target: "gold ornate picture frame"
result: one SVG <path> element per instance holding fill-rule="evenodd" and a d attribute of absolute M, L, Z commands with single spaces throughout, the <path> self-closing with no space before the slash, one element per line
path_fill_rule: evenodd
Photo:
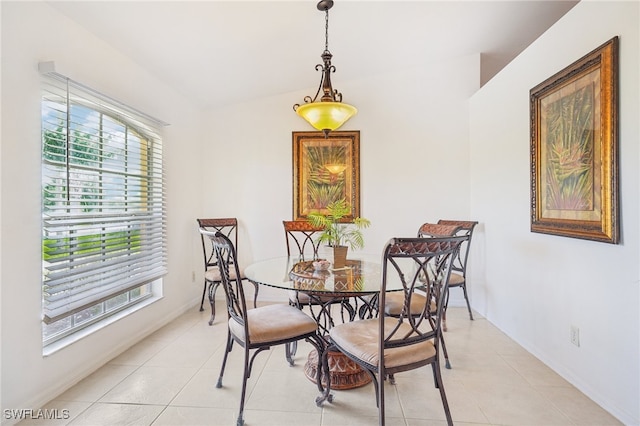
<path fill-rule="evenodd" d="M 615 37 L 530 90 L 531 170 L 531 231 L 536 232 L 617 244 L 619 239 L 618 214 L 619 195 L 618 184 L 618 37 Z"/>
<path fill-rule="evenodd" d="M 360 131 L 331 131 L 326 138 L 323 132 L 310 131 L 292 132 L 293 146 L 293 220 L 305 220 L 310 212 L 326 212 L 326 206 L 332 202 L 344 199 L 351 208 L 351 213 L 344 221 L 351 221 L 356 217 L 360 217 Z"/>

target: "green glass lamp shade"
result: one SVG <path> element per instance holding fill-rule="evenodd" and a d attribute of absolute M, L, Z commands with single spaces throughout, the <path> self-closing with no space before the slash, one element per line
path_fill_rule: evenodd
<path fill-rule="evenodd" d="M 357 110 L 354 106 L 340 102 L 321 101 L 302 104 L 297 107 L 296 112 L 298 114 L 318 130 L 328 130 L 332 131 L 337 129 L 343 125 L 347 120 L 357 113 Z"/>

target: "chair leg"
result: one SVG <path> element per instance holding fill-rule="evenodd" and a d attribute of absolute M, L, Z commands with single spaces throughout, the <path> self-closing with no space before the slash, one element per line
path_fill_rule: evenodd
<path fill-rule="evenodd" d="M 451 369 L 451 365 L 448 357 L 448 353 L 446 347 L 446 346 L 443 335 L 441 333 L 440 336 L 440 341 L 442 348 L 443 355 L 445 360 L 445 368 L 447 369 Z"/>
<path fill-rule="evenodd" d="M 285 354 L 287 362 L 292 366 L 294 365 L 293 357 L 297 354 L 297 346 L 298 342 L 295 341 L 285 344 Z M 289 305 L 294 307 L 302 311 L 302 307 L 297 301 L 297 295 L 296 297 L 296 302 L 289 300 Z M 320 359 L 320 355 L 318 358 Z"/>
<path fill-rule="evenodd" d="M 241 395 L 240 407 L 237 422 L 237 426 L 244 426 L 244 421 L 243 414 L 246 394 L 247 382 L 250 375 L 249 353 L 249 349 L 245 345 L 244 352 L 244 361 L 243 382 L 242 386 Z"/>
<path fill-rule="evenodd" d="M 466 301 L 467 306 L 470 319 L 470 320 L 474 320 L 471 309 L 466 287 L 466 282 L 461 285 L 463 291 L 464 297 Z"/>
<path fill-rule="evenodd" d="M 297 341 L 296 341 L 285 344 L 285 353 L 286 359 L 291 367 L 294 365 L 294 361 L 293 357 L 294 357 L 297 351 Z"/>
<path fill-rule="evenodd" d="M 328 354 L 330 349 L 335 349 L 335 347 L 326 347 L 323 351 L 318 353 L 319 358 L 321 358 L 322 362 L 322 370 L 325 374 L 326 384 L 324 391 L 321 395 L 316 398 L 316 404 L 319 408 L 323 405 L 324 401 L 333 402 L 333 395 L 330 393 L 331 389 L 330 371 L 328 361 Z M 322 381 L 320 375 L 322 371 L 318 370 L 318 375 L 317 380 L 320 389 Z"/>
<path fill-rule="evenodd" d="M 218 287 L 220 283 L 218 282 L 211 282 L 209 286 L 209 300 L 211 308 L 211 315 L 210 319 L 208 323 L 210 326 L 214 324 L 213 323 L 215 318 L 216 311 L 215 313 L 215 294 Z"/>
<path fill-rule="evenodd" d="M 385 410 L 384 387 L 385 385 L 384 380 L 384 375 L 387 374 L 380 371 L 378 375 L 379 379 L 377 389 L 377 397 L 379 416 L 379 426 L 385 426 Z"/>
<path fill-rule="evenodd" d="M 225 352 L 218 380 L 216 384 L 216 388 L 221 388 L 222 386 L 222 380 L 228 357 L 228 354 L 231 352 L 233 344 L 233 340 L 231 336 L 231 332 L 228 330 L 227 340 Z"/>
<path fill-rule="evenodd" d="M 254 298 L 253 302 L 254 304 L 254 308 L 257 308 L 257 299 L 259 290 L 259 286 L 257 283 L 253 283 L 253 284 L 255 288 L 254 294 Z"/>
<path fill-rule="evenodd" d="M 446 313 L 449 299 L 450 291 L 450 287 L 449 287 L 445 296 L 445 298 L 444 305 L 442 310 L 441 329 L 443 332 L 447 332 Z"/>
<path fill-rule="evenodd" d="M 451 426 L 453 425 L 453 423 L 448 403 L 442 379 L 438 362 L 437 361 L 432 364 L 435 379 L 436 383 L 436 386 L 439 390 L 448 425 Z"/>
<path fill-rule="evenodd" d="M 204 282 L 203 291 L 202 295 L 200 308 L 199 310 L 200 312 L 204 311 L 204 310 L 203 306 L 207 289 L 207 281 L 205 280 Z"/>

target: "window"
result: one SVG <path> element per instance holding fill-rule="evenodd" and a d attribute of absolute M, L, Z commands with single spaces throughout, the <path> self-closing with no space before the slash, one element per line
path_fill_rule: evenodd
<path fill-rule="evenodd" d="M 42 104 L 42 173 L 43 341 L 46 345 L 150 297 L 152 293 L 152 283 L 166 273 L 165 213 L 163 187 L 162 148 L 160 133 L 161 123 L 57 74 L 44 77 Z"/>

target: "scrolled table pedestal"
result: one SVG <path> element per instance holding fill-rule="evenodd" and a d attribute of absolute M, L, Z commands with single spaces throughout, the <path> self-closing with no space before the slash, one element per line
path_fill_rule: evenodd
<path fill-rule="evenodd" d="M 331 384 L 331 389 L 342 390 L 358 388 L 371 382 L 371 378 L 361 367 L 339 351 L 329 351 L 328 356 L 328 360 Z M 317 372 L 318 354 L 315 349 L 310 352 L 306 363 L 304 367 L 304 371 L 307 378 L 314 383 L 316 383 Z M 326 385 L 324 377 L 321 384 Z"/>

